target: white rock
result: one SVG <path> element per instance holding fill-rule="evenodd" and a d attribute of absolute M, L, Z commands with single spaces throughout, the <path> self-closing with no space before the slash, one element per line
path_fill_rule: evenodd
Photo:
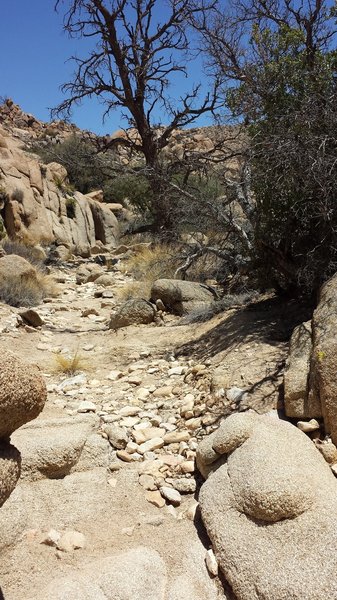
<path fill-rule="evenodd" d="M 218 575 L 218 564 L 216 558 L 212 549 L 208 549 L 206 553 L 205 560 L 206 565 L 209 572 L 214 577 Z"/>
<path fill-rule="evenodd" d="M 61 537 L 57 544 L 57 548 L 65 552 L 70 552 L 76 549 L 85 547 L 86 540 L 84 535 L 82 533 L 75 531 L 66 531 Z"/>
<path fill-rule="evenodd" d="M 164 446 L 164 441 L 161 437 L 156 437 L 145 442 L 139 446 L 138 451 L 139 453 L 143 455 L 147 452 L 150 452 L 156 449 L 158 449 Z"/>
<path fill-rule="evenodd" d="M 180 366 L 176 366 L 171 368 L 168 370 L 168 375 L 169 377 L 177 375 L 181 375 L 185 373 L 187 369 L 186 367 Z"/>
<path fill-rule="evenodd" d="M 66 389 L 66 388 L 70 388 L 78 385 L 82 385 L 86 383 L 87 382 L 87 378 L 85 374 L 81 373 L 71 378 L 69 378 L 65 380 L 58 385 L 58 390 L 62 391 Z"/>
<path fill-rule="evenodd" d="M 139 407 L 135 406 L 124 406 L 119 410 L 119 414 L 124 417 L 132 417 L 138 415 L 138 414 L 141 410 Z"/>
<path fill-rule="evenodd" d="M 229 401 L 235 403 L 239 402 L 243 400 L 247 394 L 246 391 L 238 387 L 233 386 L 233 387 L 227 390 L 226 392 L 226 396 Z"/>
<path fill-rule="evenodd" d="M 47 534 L 41 542 L 43 544 L 44 544 L 56 547 L 61 537 L 60 533 L 54 529 L 50 529 Z"/>
<path fill-rule="evenodd" d="M 85 400 L 78 405 L 77 412 L 79 413 L 96 412 L 96 406 L 93 402 Z"/>
<path fill-rule="evenodd" d="M 297 426 L 301 431 L 305 433 L 309 433 L 320 429 L 320 426 L 317 420 L 313 419 L 312 418 L 309 422 L 301 421 L 297 421 Z"/>
<path fill-rule="evenodd" d="M 119 379 L 123 376 L 123 372 L 119 370 L 113 370 L 108 374 L 106 378 L 112 381 L 115 381 Z"/>
<path fill-rule="evenodd" d="M 160 486 L 160 492 L 163 497 L 170 502 L 175 506 L 179 506 L 181 503 L 182 498 L 181 497 L 180 493 L 176 490 L 170 487 L 166 486 L 162 486 L 161 488 Z"/>

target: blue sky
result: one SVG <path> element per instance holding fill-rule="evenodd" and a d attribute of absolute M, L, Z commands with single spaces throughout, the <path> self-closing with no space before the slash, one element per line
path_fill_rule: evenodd
<path fill-rule="evenodd" d="M 56 106 L 63 98 L 60 85 L 71 78 L 73 66 L 66 60 L 73 54 L 83 55 L 86 41 L 80 40 L 70 40 L 62 30 L 62 15 L 54 12 L 54 0 L 3 0 L 1 8 L 0 31 L 0 96 L 10 97 L 27 112 L 44 121 L 50 121 L 49 108 Z M 112 113 L 107 121 L 102 125 L 103 107 L 92 99 L 73 111 L 72 121 L 82 128 L 103 134 L 109 133 L 125 125 L 119 112 Z M 189 82 L 203 79 L 201 58 L 189 66 Z M 186 83 L 181 79 L 169 90 L 172 96 L 180 96 Z M 211 123 L 209 116 L 204 118 L 197 123 L 205 126 Z"/>

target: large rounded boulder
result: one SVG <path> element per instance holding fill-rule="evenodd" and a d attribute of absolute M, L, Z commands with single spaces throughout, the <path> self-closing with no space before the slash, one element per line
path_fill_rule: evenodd
<path fill-rule="evenodd" d="M 130 325 L 147 324 L 151 323 L 155 320 L 156 312 L 156 308 L 148 301 L 140 298 L 130 300 L 124 303 L 116 312 L 112 313 L 109 328 L 116 330 Z"/>
<path fill-rule="evenodd" d="M 206 307 L 213 303 L 215 296 L 211 289 L 207 286 L 196 282 L 165 279 L 159 279 L 153 283 L 151 291 L 151 299 L 154 301 L 161 300 L 167 310 L 181 316 L 187 314 L 194 310 Z"/>
<path fill-rule="evenodd" d="M 337 482 L 330 468 L 309 438 L 292 424 L 269 417 L 246 413 L 233 415 L 226 419 L 219 429 L 199 445 L 197 460 L 200 469 L 208 478 L 202 487 L 199 498 L 202 517 L 223 574 L 231 586 L 238 600 L 330 600 L 337 598 L 337 556 L 333 549 L 337 542 Z"/>
<path fill-rule="evenodd" d="M 2 350 L 0 364 L 0 438 L 8 438 L 11 433 L 29 421 L 37 417 L 43 408 L 47 397 L 46 385 L 37 367 L 26 363 L 10 352 Z"/>

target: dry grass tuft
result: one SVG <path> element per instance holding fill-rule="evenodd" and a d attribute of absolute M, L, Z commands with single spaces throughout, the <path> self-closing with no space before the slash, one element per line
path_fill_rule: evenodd
<path fill-rule="evenodd" d="M 29 278 L 20 279 L 13 274 L 11 277 L 1 280 L 0 285 L 0 299 L 2 302 L 15 307 L 31 307 L 36 306 L 42 302 L 43 296 L 43 292 L 41 287 L 35 279 Z"/>
<path fill-rule="evenodd" d="M 0 301 L 14 307 L 33 307 L 41 304 L 44 298 L 48 296 L 54 297 L 58 295 L 58 288 L 56 282 L 51 276 L 37 270 L 34 277 L 18 277 L 14 272 L 0 280 Z"/>
<path fill-rule="evenodd" d="M 41 257 L 37 251 L 33 246 L 25 244 L 19 241 L 14 241 L 7 238 L 2 241 L 1 247 L 3 247 L 7 255 L 13 255 L 20 256 L 29 262 L 35 269 L 31 276 L 19 277 L 15 271 L 6 274 L 6 276 L 1 278 L 0 285 L 0 301 L 15 307 L 33 307 L 39 305 L 46 296 L 53 297 L 57 296 L 59 292 L 58 287 L 53 277 L 46 272 L 46 268 Z"/>
<path fill-rule="evenodd" d="M 58 372 L 61 372 L 68 375 L 73 375 L 80 371 L 86 370 L 87 366 L 87 363 L 85 358 L 79 354 L 78 350 L 72 355 L 67 355 L 59 354 L 55 355 L 56 367 Z"/>
<path fill-rule="evenodd" d="M 165 244 L 158 244 L 151 246 L 146 246 L 130 257 L 124 262 L 124 271 L 130 273 L 138 281 L 143 281 L 152 282 L 160 278 L 173 278 L 177 265 L 176 252 L 174 252 L 173 248 Z"/>
<path fill-rule="evenodd" d="M 149 299 L 151 290 L 151 282 L 149 281 L 139 282 L 141 281 L 135 281 L 133 282 L 129 282 L 122 287 L 116 290 L 116 296 L 119 301 L 125 302 L 134 298 L 140 298 Z"/>
<path fill-rule="evenodd" d="M 173 278 L 177 267 L 177 263 L 174 251 L 170 246 L 162 244 L 158 244 L 150 246 L 145 246 L 125 260 L 122 266 L 122 271 L 131 274 L 136 281 L 128 283 L 115 293 L 120 301 L 126 301 L 135 298 L 141 297 L 149 300 L 151 292 L 151 288 L 154 281 L 161 278 Z"/>

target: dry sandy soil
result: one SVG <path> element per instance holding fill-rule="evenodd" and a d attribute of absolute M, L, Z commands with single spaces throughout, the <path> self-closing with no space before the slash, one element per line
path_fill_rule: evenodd
<path fill-rule="evenodd" d="M 218 578 L 211 578 L 205 566 L 205 553 L 210 544 L 197 514 L 193 517 L 200 480 L 198 476 L 189 475 L 197 484 L 195 493 L 182 494 L 181 504 L 175 508 L 168 503 L 160 509 L 147 501 L 146 491 L 139 482 L 139 474 L 144 461 L 123 462 L 117 459 L 104 434 L 104 420 L 111 415 L 115 416 L 122 406 L 138 406 L 143 413 L 140 420 L 150 419 L 152 425 L 175 420 L 179 430 L 188 431 L 186 423 L 179 421 L 179 408 L 187 394 L 194 394 L 204 419 L 198 429 L 190 431 L 190 448 L 184 450 L 177 444 L 154 450 L 156 459 L 188 452 L 191 460 L 198 439 L 217 425 L 219 415 L 252 407 L 262 413 L 278 406 L 288 334 L 298 317 L 295 307 L 279 305 L 274 299 L 266 299 L 248 308 L 228 311 L 206 323 L 184 326 L 179 325 L 179 318 L 165 315 L 165 326 L 148 325 L 134 326 L 115 332 L 108 329 L 107 324 L 112 309 L 116 304 L 115 291 L 127 281 L 125 275 L 115 270 L 111 298 L 94 297 L 99 288 L 93 283 L 76 285 L 75 264 L 53 269 L 61 293 L 58 297 L 36 309 L 45 322 L 41 328 L 17 327 L 18 310 L 1 304 L 0 333 L 2 347 L 31 362 L 37 363 L 45 376 L 48 387 L 48 399 L 44 411 L 36 421 L 12 436 L 27 463 L 22 479 L 10 498 L 0 510 L 1 588 L 5 600 L 47 599 L 42 590 L 53 580 L 63 581 L 67 575 L 80 572 L 97 559 L 119 555 L 125 550 L 141 546 L 155 549 L 163 559 L 169 572 L 165 600 L 200 600 L 233 597 Z M 43 475 L 28 463 L 39 452 L 46 461 L 46 444 L 56 451 L 58 441 L 70 446 L 89 422 L 92 445 L 81 462 L 55 478 Z M 75 530 L 85 535 L 85 547 L 66 552 L 42 542 L 51 528 L 59 532 Z M 80 356 L 83 377 L 80 384 L 61 385 L 69 376 L 57 370 L 57 357 L 60 353 Z M 234 386 L 250 391 L 244 400 L 236 404 L 226 399 L 226 390 Z M 91 401 L 96 407 L 88 413 L 78 412 L 82 400 Z M 170 395 L 154 398 L 154 390 L 171 385 Z M 111 371 L 121 371 L 121 377 L 115 381 L 108 378 Z M 97 314 L 83 317 L 82 310 L 96 309 Z M 206 366 L 198 372 L 188 373 L 197 364 Z M 169 369 L 182 367 L 180 374 L 169 374 Z M 61 433 L 55 437 L 55 423 Z M 163 476 L 172 475 L 164 467 Z M 111 462 L 121 467 L 115 471 Z M 143 598 L 140 582 L 139 600 Z"/>

